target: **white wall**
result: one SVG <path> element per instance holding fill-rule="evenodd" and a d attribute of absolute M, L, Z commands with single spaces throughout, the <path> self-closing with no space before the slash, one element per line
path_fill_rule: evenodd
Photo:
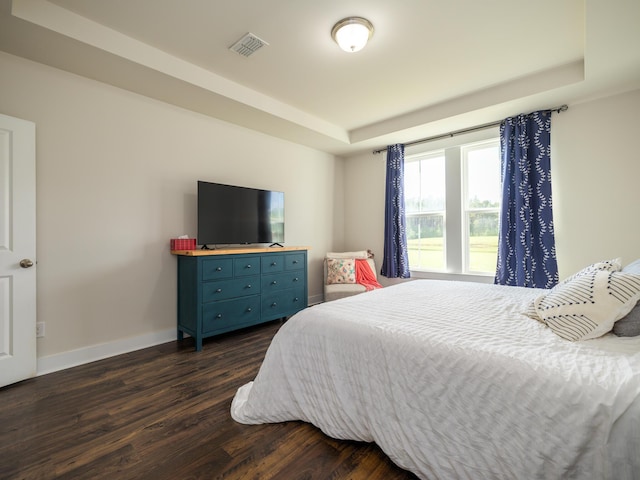
<path fill-rule="evenodd" d="M 55 356 L 79 350 L 91 358 L 93 346 L 133 338 L 151 338 L 156 334 L 176 336 L 176 260 L 169 252 L 169 238 L 183 234 L 196 235 L 196 183 L 197 179 L 285 191 L 286 244 L 310 246 L 309 293 L 312 300 L 322 298 L 322 256 L 342 244 L 342 219 L 335 214 L 342 211 L 342 160 L 331 155 L 293 144 L 0 52 L 0 112 L 36 122 L 37 174 L 37 299 L 38 321 L 46 323 L 46 337 L 38 340 L 38 358 Z"/>
<path fill-rule="evenodd" d="M 556 226 L 556 240 L 560 277 L 564 278 L 585 266 L 596 261 L 621 256 L 624 264 L 640 258 L 640 147 L 640 89 L 630 92 L 572 106 L 565 112 L 552 118 L 552 172 L 554 211 L 554 219 Z"/>
<path fill-rule="evenodd" d="M 564 278 L 585 266 L 596 261 L 621 256 L 625 264 L 640 257 L 640 213 L 640 157 L 638 144 L 640 128 L 640 90 L 629 92 L 570 106 L 566 112 L 553 115 L 551 137 L 554 214 L 556 229 L 556 241 L 560 278 Z M 384 221 L 385 156 L 368 153 L 346 159 L 345 168 L 345 250 L 372 248 L 380 265 L 382 261 Z"/>
<path fill-rule="evenodd" d="M 353 251 L 371 249 L 375 256 L 376 267 L 379 272 L 382 265 L 384 237 L 384 230 L 386 159 L 386 154 L 367 154 L 346 158 L 344 169 L 345 171 L 344 178 L 345 186 L 344 203 L 345 207 L 344 220 L 344 246 L 343 251 Z M 390 282 L 384 277 L 380 276 L 379 283 L 386 285 Z"/>

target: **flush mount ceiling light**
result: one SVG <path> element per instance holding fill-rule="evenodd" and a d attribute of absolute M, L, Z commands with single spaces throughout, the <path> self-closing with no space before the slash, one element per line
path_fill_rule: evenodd
<path fill-rule="evenodd" d="M 347 52 L 356 52 L 362 49 L 367 43 L 373 34 L 373 25 L 367 19 L 360 17 L 347 17 L 336 23 L 332 29 L 331 35 L 341 49 Z"/>

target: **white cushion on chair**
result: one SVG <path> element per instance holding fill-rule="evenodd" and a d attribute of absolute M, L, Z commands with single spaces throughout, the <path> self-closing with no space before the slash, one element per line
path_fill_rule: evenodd
<path fill-rule="evenodd" d="M 373 258 L 369 258 L 368 252 L 365 249 L 364 251 L 342 252 L 330 252 L 326 254 L 323 264 L 324 274 L 324 302 L 334 300 L 366 292 L 366 287 L 357 283 L 347 284 L 335 283 L 337 284 L 327 284 L 327 264 L 329 259 L 366 259 L 376 279 L 377 279 L 376 265 Z"/>
<path fill-rule="evenodd" d="M 326 258 L 342 259 L 349 258 L 355 258 L 364 259 L 368 258 L 368 253 L 365 249 L 364 251 L 342 252 L 328 252 L 325 257 Z"/>
<path fill-rule="evenodd" d="M 325 285 L 325 302 L 347 297 L 365 292 L 366 288 L 362 285 L 358 284 L 334 284 L 330 285 Z"/>

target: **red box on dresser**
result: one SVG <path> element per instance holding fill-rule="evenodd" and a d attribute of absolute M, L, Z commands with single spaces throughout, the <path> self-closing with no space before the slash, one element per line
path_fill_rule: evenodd
<path fill-rule="evenodd" d="M 170 239 L 170 250 L 196 250 L 196 238 L 189 238 L 187 239 Z"/>

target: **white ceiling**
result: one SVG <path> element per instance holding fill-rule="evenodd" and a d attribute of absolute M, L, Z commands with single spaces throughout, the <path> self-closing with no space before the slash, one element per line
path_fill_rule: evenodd
<path fill-rule="evenodd" d="M 506 0 L 405 0 L 394 2 L 387 0 L 243 0 L 0 0 L 0 50 L 60 68 L 272 135 L 344 156 L 390 143 L 408 141 L 496 120 L 520 112 L 577 102 L 618 91 L 640 87 L 640 0 L 537 0 L 533 2 Z M 366 49 L 352 54 L 341 51 L 329 36 L 334 23 L 346 16 L 366 16 L 376 29 Z M 248 31 L 270 43 L 248 58 L 229 51 L 229 47 Z"/>

